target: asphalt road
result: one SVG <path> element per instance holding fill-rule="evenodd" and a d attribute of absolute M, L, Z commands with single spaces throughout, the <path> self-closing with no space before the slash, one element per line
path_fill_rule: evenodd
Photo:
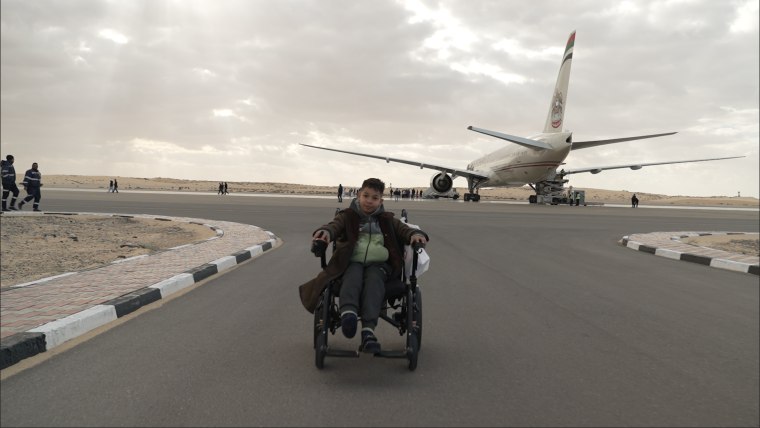
<path fill-rule="evenodd" d="M 284 245 L 155 308 L 137 311 L 134 317 L 2 381 L 0 399 L 1 426 L 721 426 L 759 426 L 759 277 L 655 256 L 622 247 L 617 242 L 623 235 L 659 231 L 758 231 L 758 212 L 594 207 L 539 206 L 442 201 L 386 202 L 386 208 L 397 213 L 406 207 L 410 223 L 421 225 L 430 235 L 431 270 L 419 279 L 423 292 L 424 342 L 416 372 L 408 371 L 405 360 L 327 358 L 324 370 L 315 369 L 312 342 L 313 316 L 301 307 L 296 287 L 316 274 L 320 263 L 308 252 L 310 232 L 330 219 L 339 203 L 325 199 L 119 193 L 66 192 L 43 189 L 42 208 L 48 210 L 140 213 L 203 218 L 254 224 L 273 232 L 284 241 Z M 395 330 L 383 322 L 378 330 L 384 348 L 401 348 L 404 342 Z"/>

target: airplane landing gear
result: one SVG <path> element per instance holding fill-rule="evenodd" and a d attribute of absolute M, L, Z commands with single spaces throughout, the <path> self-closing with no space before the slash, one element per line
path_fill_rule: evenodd
<path fill-rule="evenodd" d="M 480 202 L 480 196 L 477 192 L 479 187 L 484 183 L 485 180 L 468 177 L 468 187 L 469 193 L 464 193 L 463 200 L 466 202 L 470 201 L 475 202 Z"/>

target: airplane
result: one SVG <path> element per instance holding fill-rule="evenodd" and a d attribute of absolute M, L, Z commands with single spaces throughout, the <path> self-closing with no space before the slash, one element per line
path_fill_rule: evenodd
<path fill-rule="evenodd" d="M 671 132 L 620 138 L 590 141 L 572 141 L 572 132 L 563 130 L 564 117 L 576 32 L 572 31 L 565 48 L 544 128 L 542 133 L 526 138 L 470 126 L 466 129 L 513 143 L 483 156 L 469 163 L 465 169 L 461 169 L 412 160 L 349 151 L 303 144 L 307 147 L 384 160 L 388 163 L 395 162 L 438 171 L 431 177 L 431 188 L 442 194 L 449 192 L 453 186 L 453 179 L 464 176 L 467 180 L 469 192 L 464 194 L 464 201 L 480 201 L 478 189 L 482 187 L 520 187 L 528 184 L 536 193 L 529 198 L 531 202 L 550 202 L 562 194 L 567 175 L 588 172 L 596 174 L 604 170 L 628 168 L 638 170 L 646 166 L 709 161 L 740 158 L 745 156 L 719 157 L 715 158 L 627 164 L 619 165 L 557 170 L 564 162 L 571 151 L 603 145 L 672 135 L 677 132 Z"/>

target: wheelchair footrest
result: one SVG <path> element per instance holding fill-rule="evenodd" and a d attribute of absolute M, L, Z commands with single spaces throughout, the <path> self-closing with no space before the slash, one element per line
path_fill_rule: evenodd
<path fill-rule="evenodd" d="M 406 351 L 390 350 L 384 350 L 377 354 L 375 354 L 376 357 L 391 358 L 407 358 L 407 354 Z"/>
<path fill-rule="evenodd" d="M 358 358 L 359 356 L 359 352 L 357 351 L 331 349 L 329 347 L 325 355 L 335 357 L 339 357 Z"/>

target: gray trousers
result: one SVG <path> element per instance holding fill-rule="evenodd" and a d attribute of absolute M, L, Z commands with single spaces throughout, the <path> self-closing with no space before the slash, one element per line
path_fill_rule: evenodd
<path fill-rule="evenodd" d="M 362 327 L 374 329 L 376 327 L 385 296 L 385 285 L 390 269 L 386 263 L 376 263 L 365 266 L 361 263 L 351 262 L 344 273 L 340 293 L 340 312 L 351 310 L 357 312 L 362 321 Z"/>

